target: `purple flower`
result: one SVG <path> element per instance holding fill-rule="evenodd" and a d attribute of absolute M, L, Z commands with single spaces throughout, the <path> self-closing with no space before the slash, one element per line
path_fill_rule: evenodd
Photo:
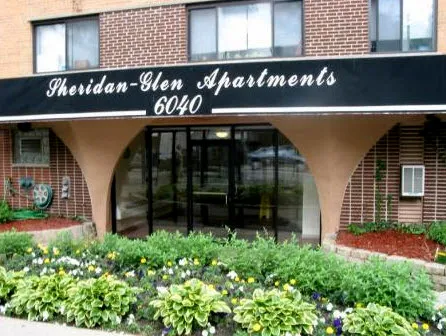
<path fill-rule="evenodd" d="M 312 294 L 312 299 L 315 300 L 315 301 L 320 299 L 321 295 L 319 293 L 315 292 Z"/>
<path fill-rule="evenodd" d="M 342 327 L 342 322 L 341 318 L 336 318 L 335 320 L 334 318 L 333 325 L 334 327 L 339 328 L 337 327 Z"/>
<path fill-rule="evenodd" d="M 170 332 L 171 328 L 172 327 L 166 327 L 164 328 L 163 328 L 162 332 L 162 336 L 164 336 L 168 334 Z"/>

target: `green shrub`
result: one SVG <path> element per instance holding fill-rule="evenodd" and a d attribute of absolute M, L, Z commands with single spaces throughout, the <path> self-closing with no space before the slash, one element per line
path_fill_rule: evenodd
<path fill-rule="evenodd" d="M 1 201 L 0 202 L 0 223 L 3 223 L 11 221 L 13 217 L 13 212 L 8 203 L 4 200 L 3 200 Z"/>
<path fill-rule="evenodd" d="M 416 223 L 418 224 L 398 224 L 397 226 L 397 230 L 406 233 L 418 235 L 425 234 L 427 233 L 427 229 L 425 225 L 420 223 Z"/>
<path fill-rule="evenodd" d="M 0 233 L 0 254 L 4 254 L 8 256 L 15 254 L 25 254 L 28 248 L 35 246 L 32 235 L 24 232 L 8 231 L 9 232 Z"/>
<path fill-rule="evenodd" d="M 436 222 L 429 226 L 427 237 L 443 245 L 444 246 L 446 246 L 446 222 Z"/>
<path fill-rule="evenodd" d="M 137 289 L 131 287 L 125 282 L 114 279 L 112 276 L 103 276 L 97 279 L 93 279 L 83 280 L 71 285 L 68 290 L 68 298 L 64 307 L 64 312 L 68 322 L 74 321 L 77 326 L 85 326 L 89 328 L 97 326 L 118 325 L 122 319 L 129 311 L 132 304 L 136 302 Z"/>
<path fill-rule="evenodd" d="M 184 333 L 189 334 L 199 327 L 204 328 L 207 326 L 211 313 L 230 313 L 231 311 L 227 304 L 223 301 L 220 293 L 197 279 L 192 279 L 181 285 L 173 285 L 168 289 L 159 290 L 157 299 L 150 302 L 151 306 L 155 307 L 156 311 L 154 317 L 155 319 L 162 318 L 165 326 L 174 328 L 176 332 L 180 335 Z"/>
<path fill-rule="evenodd" d="M 394 335 L 409 336 L 416 336 L 420 334 L 413 329 L 409 322 L 402 316 L 392 311 L 392 309 L 371 303 L 365 308 L 355 308 L 352 313 L 347 315 L 343 321 L 343 330 L 353 335 L 382 336 Z"/>
<path fill-rule="evenodd" d="M 23 279 L 24 273 L 22 272 L 9 272 L 4 268 L 0 266 L 0 304 L 5 303 L 10 300 L 11 296 L 15 293 L 19 280 Z"/>
<path fill-rule="evenodd" d="M 64 231 L 66 232 L 61 232 L 57 234 L 55 238 L 50 240 L 48 244 L 48 250 L 53 251 L 53 247 L 54 248 L 58 249 L 61 255 L 67 256 L 72 255 L 78 250 L 83 250 L 84 246 L 86 245 L 86 241 L 78 239 L 74 239 L 72 233 L 68 231 Z"/>
<path fill-rule="evenodd" d="M 61 309 L 68 297 L 67 288 L 75 282 L 70 276 L 54 274 L 53 275 L 40 277 L 34 276 L 27 277 L 18 282 L 17 289 L 10 302 L 11 307 L 13 312 L 19 316 L 27 315 L 28 320 L 44 320 L 42 321 L 51 320 L 62 313 Z"/>
<path fill-rule="evenodd" d="M 298 291 L 290 292 L 285 292 L 274 289 L 266 292 L 261 289 L 255 289 L 252 299 L 242 299 L 239 306 L 234 309 L 234 320 L 238 323 L 251 334 L 258 334 L 264 336 L 276 335 L 274 336 L 284 335 L 285 333 L 310 335 L 313 333 L 314 325 L 317 320 L 316 309 L 314 305 L 307 303 L 303 301 L 301 295 Z"/>
<path fill-rule="evenodd" d="M 432 288 L 432 283 L 427 273 L 420 269 L 417 269 L 409 263 L 397 262 L 399 263 L 391 263 L 378 260 L 372 260 L 362 264 L 353 264 L 350 272 L 346 273 L 340 286 L 343 290 L 345 303 L 350 304 L 361 303 L 365 304 L 374 303 L 389 307 L 406 318 L 415 319 L 419 317 L 424 317 L 428 318 L 432 316 L 434 299 Z"/>
<path fill-rule="evenodd" d="M 315 250 L 308 246 L 300 248 L 297 244 L 284 244 L 278 247 L 282 260 L 277 264 L 276 268 L 272 273 L 276 275 L 278 281 L 283 283 L 295 278 L 297 288 L 304 294 L 308 295 L 317 292 L 326 297 L 329 297 L 333 299 L 338 298 L 341 294 L 341 284 L 343 279 L 350 271 L 352 265 L 336 255 L 325 253 L 319 250 Z"/>
<path fill-rule="evenodd" d="M 390 229 L 394 227 L 393 222 L 382 221 L 380 222 L 366 222 L 361 224 L 357 224 L 353 223 L 349 225 L 347 229 L 351 233 L 355 235 L 359 235 L 370 232 L 377 232 Z"/>

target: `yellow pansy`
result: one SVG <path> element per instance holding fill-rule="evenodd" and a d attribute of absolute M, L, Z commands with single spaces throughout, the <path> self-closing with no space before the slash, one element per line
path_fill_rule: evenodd
<path fill-rule="evenodd" d="M 53 248 L 52 250 L 54 255 L 56 256 L 60 254 L 60 252 L 58 248 L 54 247 Z"/>
<path fill-rule="evenodd" d="M 145 264 L 147 262 L 146 258 L 142 257 L 144 258 L 141 258 L 140 262 L 142 263 L 140 264 Z"/>
<path fill-rule="evenodd" d="M 225 290 L 222 290 L 221 294 L 225 296 L 228 295 L 228 291 L 224 289 Z"/>
<path fill-rule="evenodd" d="M 164 280 L 166 280 L 170 277 L 166 274 L 162 276 L 163 281 Z"/>
<path fill-rule="evenodd" d="M 291 279 L 290 282 L 291 285 L 295 285 L 296 284 L 296 280 L 295 279 Z"/>
<path fill-rule="evenodd" d="M 194 261 L 194 265 L 197 265 L 195 266 L 200 265 L 199 259 L 195 258 Z"/>
<path fill-rule="evenodd" d="M 156 274 L 156 271 L 152 270 L 148 270 L 147 272 L 148 276 L 152 276 Z"/>
<path fill-rule="evenodd" d="M 173 265 L 171 261 L 168 261 L 167 264 L 168 267 L 171 267 Z"/>
<path fill-rule="evenodd" d="M 423 323 L 422 325 L 422 329 L 426 331 L 429 330 L 429 325 L 427 323 Z"/>
<path fill-rule="evenodd" d="M 65 275 L 66 274 L 64 270 L 60 270 L 58 274 L 61 276 Z"/>
<path fill-rule="evenodd" d="M 363 304 L 361 303 L 356 303 L 355 307 L 358 308 L 363 308 Z"/>
<path fill-rule="evenodd" d="M 44 261 L 45 265 L 46 264 L 50 263 L 49 257 L 48 259 L 47 257 Z"/>
<path fill-rule="evenodd" d="M 275 281 L 274 285 L 277 287 L 280 285 L 280 281 Z"/>
<path fill-rule="evenodd" d="M 260 324 L 259 323 L 255 323 L 257 324 L 254 324 L 252 330 L 253 328 L 253 331 L 257 332 L 261 330 L 262 328 Z"/>
<path fill-rule="evenodd" d="M 327 327 L 326 329 L 326 333 L 329 334 L 333 334 L 334 333 L 334 329 L 331 327 Z"/>
<path fill-rule="evenodd" d="M 237 304 L 238 301 L 237 298 L 233 298 L 232 297 L 231 302 L 233 305 Z"/>
<path fill-rule="evenodd" d="M 77 249 L 75 253 L 78 255 L 82 252 L 78 249 L 78 251 Z"/>
<path fill-rule="evenodd" d="M 89 265 L 88 267 L 88 271 L 92 272 L 95 271 L 95 267 L 93 265 Z"/>
<path fill-rule="evenodd" d="M 284 292 L 285 291 L 289 291 L 290 287 L 290 285 L 288 284 L 284 284 L 283 287 Z"/>
<path fill-rule="evenodd" d="M 235 277 L 234 281 L 236 282 L 240 282 L 240 278 L 238 277 L 239 276 Z"/>
<path fill-rule="evenodd" d="M 414 329 L 418 329 L 419 328 L 418 324 L 414 322 L 413 324 L 412 322 L 412 328 Z"/>
<path fill-rule="evenodd" d="M 254 283 L 255 281 L 255 279 L 253 277 L 249 277 L 247 280 L 248 283 Z"/>
<path fill-rule="evenodd" d="M 30 253 L 34 250 L 30 247 L 30 248 L 27 249 L 27 252 Z"/>
<path fill-rule="evenodd" d="M 218 261 L 214 259 L 215 260 L 212 260 L 211 264 L 212 266 L 216 266 L 218 263 Z"/>

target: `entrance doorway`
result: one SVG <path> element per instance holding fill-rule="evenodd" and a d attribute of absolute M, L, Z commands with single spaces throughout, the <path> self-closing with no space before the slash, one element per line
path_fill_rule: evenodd
<path fill-rule="evenodd" d="M 193 231 L 211 233 L 217 237 L 227 237 L 229 232 L 235 232 L 239 238 L 254 239 L 257 233 L 266 233 L 280 240 L 289 239 L 293 234 L 305 242 L 319 242 L 320 232 L 320 213 L 316 187 L 304 159 L 293 145 L 273 127 L 266 125 L 235 125 L 225 126 L 162 128 L 148 128 L 129 146 L 127 157 L 122 159 L 116 171 L 116 232 L 133 237 L 142 237 L 158 230 L 187 233 Z M 141 166 L 136 175 L 134 168 Z"/>

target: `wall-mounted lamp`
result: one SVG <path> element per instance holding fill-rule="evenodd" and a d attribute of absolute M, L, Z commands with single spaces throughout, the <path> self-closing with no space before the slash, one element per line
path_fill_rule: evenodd
<path fill-rule="evenodd" d="M 216 133 L 215 133 L 218 138 L 223 139 L 228 137 L 229 133 L 228 131 L 222 130 L 218 130 L 220 131 L 216 131 Z"/>

